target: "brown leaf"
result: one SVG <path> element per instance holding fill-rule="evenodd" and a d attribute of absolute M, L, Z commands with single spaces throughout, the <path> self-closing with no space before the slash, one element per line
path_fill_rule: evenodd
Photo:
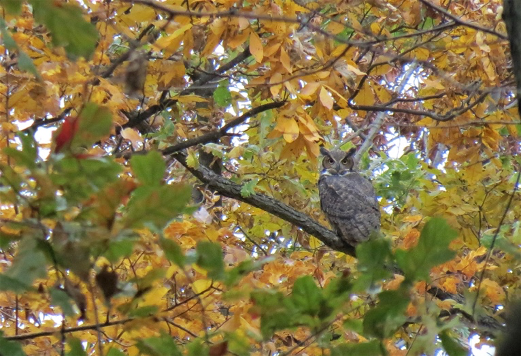
<path fill-rule="evenodd" d="M 221 356 L 226 354 L 228 350 L 228 341 L 225 341 L 218 344 L 216 344 L 210 347 L 209 352 L 209 356 Z"/>
<path fill-rule="evenodd" d="M 108 271 L 108 267 L 106 264 L 101 271 L 95 277 L 97 285 L 101 289 L 105 299 L 108 302 L 112 296 L 121 290 L 117 287 L 118 280 L 118 276 L 116 272 L 112 271 Z"/>

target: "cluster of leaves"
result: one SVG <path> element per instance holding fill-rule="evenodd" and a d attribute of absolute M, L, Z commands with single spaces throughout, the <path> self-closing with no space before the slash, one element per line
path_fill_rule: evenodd
<path fill-rule="evenodd" d="M 477 334 L 485 344 L 501 331 L 501 307 L 520 296 L 520 127 L 500 0 L 477 5 L 421 0 L 327 2 L 291 1 L 80 1 L 2 0 L 0 91 L 4 99 L 0 107 L 0 222 L 2 331 L 0 349 L 1 354 L 138 355 L 243 355 L 286 354 L 379 355 L 432 354 L 443 348 L 449 355 L 467 355 L 470 335 Z M 317 194 L 319 145 L 360 146 L 357 157 L 375 183 L 383 213 L 381 236 L 357 247 L 356 258 L 328 249 L 328 234 L 307 235 L 310 226 L 322 222 Z M 395 141 L 409 148 L 404 154 L 393 147 Z"/>

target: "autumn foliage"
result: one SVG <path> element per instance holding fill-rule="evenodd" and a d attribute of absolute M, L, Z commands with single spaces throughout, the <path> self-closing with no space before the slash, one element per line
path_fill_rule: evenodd
<path fill-rule="evenodd" d="M 520 139 L 519 84 L 512 68 L 520 65 L 511 54 L 502 1 L 390 0 L 345 1 L 123 0 L 0 0 L 0 79 L 0 251 L 0 355 L 432 355 L 444 350 L 449 356 L 469 354 L 473 339 L 477 347 L 497 345 L 504 330 L 507 306 L 520 301 Z M 358 168 L 374 183 L 382 213 L 381 234 L 355 248 L 341 244 L 320 211 L 317 187 L 320 145 L 348 149 L 355 146 Z"/>

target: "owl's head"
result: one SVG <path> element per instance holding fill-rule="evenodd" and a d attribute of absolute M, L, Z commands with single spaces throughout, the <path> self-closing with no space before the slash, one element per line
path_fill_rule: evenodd
<path fill-rule="evenodd" d="M 336 149 L 330 151 L 321 146 L 320 151 L 324 158 L 322 162 L 323 168 L 321 175 L 345 175 L 353 171 L 354 162 L 353 157 L 357 149 L 353 148 L 347 151 L 344 151 Z"/>

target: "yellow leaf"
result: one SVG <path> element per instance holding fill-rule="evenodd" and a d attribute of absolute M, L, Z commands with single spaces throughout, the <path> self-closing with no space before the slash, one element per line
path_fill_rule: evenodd
<path fill-rule="evenodd" d="M 180 103 L 184 103 L 203 102 L 208 102 L 208 100 L 202 97 L 195 95 L 183 95 L 185 96 L 180 96 L 176 98 Z"/>
<path fill-rule="evenodd" d="M 136 149 L 143 143 L 143 139 L 137 131 L 131 128 L 126 128 L 121 131 L 121 136 L 125 139 L 130 140 L 133 148 Z"/>
<path fill-rule="evenodd" d="M 164 88 L 167 89 L 173 86 L 178 85 L 182 85 L 184 82 L 184 78 L 186 69 L 183 61 L 170 61 L 162 64 L 161 68 L 161 72 L 164 73 L 160 78 L 160 80 Z"/>
<path fill-rule="evenodd" d="M 408 216 L 402 219 L 403 222 L 409 222 L 414 223 L 418 222 L 422 220 L 422 215 L 414 215 L 412 216 Z"/>
<path fill-rule="evenodd" d="M 280 59 L 283 66 L 288 72 L 288 73 L 292 73 L 292 66 L 290 58 L 284 48 L 281 48 L 281 50 Z"/>
<path fill-rule="evenodd" d="M 333 34 L 336 35 L 340 33 L 346 29 L 345 25 L 342 24 L 338 22 L 330 22 L 330 23 L 327 28 L 328 28 L 328 31 Z"/>
<path fill-rule="evenodd" d="M 198 280 L 192 283 L 192 287 L 193 291 L 197 294 L 201 293 L 209 288 L 212 284 L 212 280 L 210 279 L 198 279 Z"/>
<path fill-rule="evenodd" d="M 175 272 L 179 270 L 179 267 L 176 265 L 171 265 L 167 270 L 165 277 L 168 279 L 169 279 L 173 276 Z"/>
<path fill-rule="evenodd" d="M 190 150 L 187 156 L 187 164 L 189 167 L 197 169 L 199 166 L 199 161 L 194 152 Z"/>
<path fill-rule="evenodd" d="M 234 332 L 238 330 L 241 326 L 241 317 L 239 313 L 235 313 L 232 318 L 231 318 L 224 323 L 219 329 L 223 332 Z"/>
<path fill-rule="evenodd" d="M 373 105 L 375 102 L 373 92 L 368 82 L 365 82 L 362 88 L 359 92 L 357 96 L 355 98 L 355 102 L 359 105 Z"/>
<path fill-rule="evenodd" d="M 275 73 L 270 79 L 270 84 L 274 84 L 274 85 L 270 86 L 270 91 L 273 97 L 277 97 L 282 87 L 282 84 L 275 84 L 273 83 L 281 83 L 283 78 L 281 73 Z"/>
<path fill-rule="evenodd" d="M 281 45 L 281 43 L 280 42 L 276 42 L 278 43 L 271 44 L 265 47 L 264 50 L 264 55 L 267 57 L 269 57 L 277 51 Z"/>
<path fill-rule="evenodd" d="M 319 97 L 321 102 L 323 105 L 324 106 L 330 110 L 333 108 L 333 99 L 326 89 L 323 86 L 320 91 Z"/>
<path fill-rule="evenodd" d="M 430 50 L 423 48 L 419 48 L 412 52 L 415 59 L 424 61 L 429 59 L 430 57 Z"/>
<path fill-rule="evenodd" d="M 299 127 L 297 123 L 293 117 L 286 117 L 282 115 L 278 117 L 277 124 L 274 131 L 282 133 L 285 140 L 290 143 L 296 140 L 299 135 Z"/>
<path fill-rule="evenodd" d="M 327 88 L 329 92 L 333 95 L 335 95 L 334 94 L 338 96 L 337 103 L 339 105 L 342 107 L 347 107 L 347 99 L 342 95 L 330 86 L 324 85 L 324 88 Z"/>
<path fill-rule="evenodd" d="M 250 52 L 254 58 L 260 64 L 263 58 L 263 46 L 261 41 L 259 37 L 256 32 L 251 32 L 250 35 L 250 39 L 249 48 Z"/>
<path fill-rule="evenodd" d="M 341 46 L 337 46 L 331 54 L 331 57 L 334 58 L 341 56 L 346 50 L 347 45 L 339 45 Z"/>
<path fill-rule="evenodd" d="M 309 244 L 312 249 L 316 249 L 321 247 L 322 245 L 323 247 L 323 243 L 319 240 L 313 236 L 310 236 L 309 243 Z"/>
<path fill-rule="evenodd" d="M 320 85 L 320 83 L 316 82 L 310 82 L 306 84 L 300 92 L 300 96 L 305 97 L 305 99 L 310 99 L 310 96 L 314 94 L 317 90 L 317 89 Z"/>
<path fill-rule="evenodd" d="M 232 38 L 228 40 L 228 46 L 234 49 L 241 45 L 248 39 L 249 33 L 248 31 L 242 31 L 242 32 L 238 34 Z"/>
<path fill-rule="evenodd" d="M 386 103 L 390 101 L 392 97 L 388 90 L 383 86 L 376 86 L 374 89 L 376 94 L 379 99 L 381 103 Z"/>
<path fill-rule="evenodd" d="M 370 28 L 373 34 L 380 34 L 381 30 L 381 26 L 376 22 L 372 22 L 370 26 Z"/>

